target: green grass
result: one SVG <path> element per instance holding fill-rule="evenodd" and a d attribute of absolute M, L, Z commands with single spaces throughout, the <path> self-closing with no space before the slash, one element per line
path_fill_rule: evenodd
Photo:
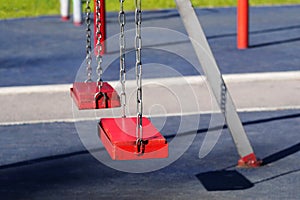
<path fill-rule="evenodd" d="M 0 0 L 0 18 L 8 18 L 27 17 L 34 16 L 47 15 L 51 15 L 58 14 L 59 12 L 59 0 Z"/>
<path fill-rule="evenodd" d="M 0 0 L 0 19 L 10 18 L 27 17 L 46 15 L 59 15 L 59 0 Z M 192 0 L 194 7 L 209 7 L 232 6 L 236 6 L 237 0 Z M 148 0 L 143 2 L 143 9 L 149 10 L 150 9 L 156 9 L 175 8 L 175 4 L 174 0 Z M 250 5 L 267 5 L 290 4 L 300 4 L 300 0 L 250 0 Z M 106 5 L 107 11 L 117 11 L 119 8 L 119 0 L 107 0 Z M 134 10 L 134 0 L 125 0 L 125 10 Z M 85 5 L 82 6 L 85 7 Z"/>

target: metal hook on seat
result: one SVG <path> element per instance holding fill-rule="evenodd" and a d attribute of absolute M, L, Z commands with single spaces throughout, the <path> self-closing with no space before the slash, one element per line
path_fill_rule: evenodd
<path fill-rule="evenodd" d="M 137 138 L 136 143 L 136 153 L 139 154 L 143 154 L 145 151 L 145 143 L 146 145 L 145 141 L 140 138 Z"/>
<path fill-rule="evenodd" d="M 103 97 L 104 98 L 105 106 L 107 109 L 109 105 L 108 104 L 108 98 L 109 100 L 107 93 L 101 92 L 101 91 L 97 93 L 96 93 L 94 97 L 96 106 L 96 109 L 98 109 L 98 101 Z"/>

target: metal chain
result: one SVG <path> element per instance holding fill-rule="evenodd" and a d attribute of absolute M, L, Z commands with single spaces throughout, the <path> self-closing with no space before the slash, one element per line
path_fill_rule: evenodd
<path fill-rule="evenodd" d="M 224 82 L 222 82 L 221 87 L 221 95 L 220 106 L 222 113 L 224 113 L 225 115 L 226 111 L 226 105 L 227 101 L 226 103 L 227 90 L 226 86 Z"/>
<path fill-rule="evenodd" d="M 142 122 L 143 112 L 142 91 L 142 72 L 141 51 L 142 47 L 141 28 L 142 19 L 141 6 L 141 0 L 135 0 L 135 19 L 136 29 L 135 44 L 136 58 L 136 62 L 135 66 L 136 70 L 137 91 L 137 121 L 136 134 L 137 140 L 136 142 L 139 150 L 140 148 L 141 150 L 140 146 L 143 145 L 143 131 L 142 127 L 143 123 Z"/>
<path fill-rule="evenodd" d="M 85 82 L 89 82 L 92 81 L 92 69 L 91 64 L 92 60 L 91 53 L 91 21 L 90 17 L 91 11 L 90 4 L 90 0 L 86 0 L 86 16 L 85 20 L 86 24 L 86 66 L 87 64 L 86 68 L 87 78 Z"/>
<path fill-rule="evenodd" d="M 120 48 L 120 75 L 121 91 L 120 97 L 122 109 L 122 117 L 126 117 L 126 96 L 125 87 L 126 77 L 125 58 L 125 29 L 126 19 L 124 9 L 124 1 L 126 0 L 120 0 L 120 9 L 119 16 L 120 34 L 119 38 Z"/>
<path fill-rule="evenodd" d="M 97 87 L 98 85 L 99 91 L 100 91 L 103 84 L 102 76 L 103 72 L 102 67 L 102 47 L 103 49 L 101 41 L 102 37 L 101 28 L 101 22 L 100 18 L 101 14 L 100 12 L 101 6 L 100 0 L 98 0 L 94 3 L 96 3 L 96 35 L 97 39 L 96 48 L 97 53 L 96 55 L 97 67 L 96 71 L 98 76 L 97 83 Z"/>

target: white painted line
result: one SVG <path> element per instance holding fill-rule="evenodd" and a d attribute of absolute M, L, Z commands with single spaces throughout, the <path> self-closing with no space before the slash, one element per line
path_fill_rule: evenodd
<path fill-rule="evenodd" d="M 287 72 L 274 72 L 256 73 L 236 74 L 232 74 L 224 75 L 223 77 L 225 81 L 230 83 L 233 82 L 247 82 L 266 81 L 275 81 L 294 80 L 300 80 L 300 71 L 291 71 Z"/>
<path fill-rule="evenodd" d="M 78 122 L 87 121 L 99 120 L 99 117 L 87 117 L 85 118 L 72 118 L 58 119 L 40 120 L 22 121 L 4 122 L 0 122 L 0 126 L 6 126 L 21 125 L 31 124 L 52 123 L 74 123 Z M 300 109 L 300 106 L 281 106 L 279 107 L 259 107 L 247 108 L 237 109 L 237 112 L 262 112 L 270 111 L 291 110 L 296 110 Z M 193 112 L 177 113 L 179 112 L 174 113 L 160 114 L 151 115 L 150 117 L 163 117 L 182 116 L 197 115 L 218 113 L 220 112 L 212 111 L 203 111 L 199 112 Z M 110 117 L 114 117 L 112 116 L 103 116 L 103 118 Z M 126 117 L 135 117 L 130 115 L 129 115 Z"/>
<path fill-rule="evenodd" d="M 7 87 L 0 87 L 0 95 L 17 94 L 22 94 L 41 93 L 51 93 L 64 92 L 69 91 L 72 85 L 73 84 L 60 84 L 58 85 L 45 85 L 29 86 L 25 86 Z"/>

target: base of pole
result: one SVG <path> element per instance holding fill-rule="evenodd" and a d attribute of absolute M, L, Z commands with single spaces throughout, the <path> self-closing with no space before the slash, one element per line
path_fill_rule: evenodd
<path fill-rule="evenodd" d="M 262 165 L 262 161 L 261 160 L 257 160 L 257 159 L 254 153 L 252 153 L 239 159 L 237 167 L 242 168 L 253 168 L 260 167 Z"/>
<path fill-rule="evenodd" d="M 84 23 L 80 22 L 74 22 L 76 21 L 73 22 L 74 26 L 80 26 Z"/>
<path fill-rule="evenodd" d="M 70 20 L 70 17 L 68 16 L 61 16 L 61 21 L 65 21 L 63 22 L 68 21 Z"/>

